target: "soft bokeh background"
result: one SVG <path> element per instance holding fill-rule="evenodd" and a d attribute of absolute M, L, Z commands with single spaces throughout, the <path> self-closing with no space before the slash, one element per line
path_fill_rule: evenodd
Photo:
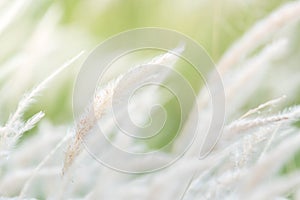
<path fill-rule="evenodd" d="M 0 122 L 4 123 L 15 109 L 23 94 L 42 81 L 52 72 L 83 49 L 86 53 L 74 64 L 55 78 L 47 88 L 25 114 L 24 119 L 28 119 L 33 114 L 42 110 L 46 115 L 44 120 L 52 127 L 71 127 L 73 123 L 72 102 L 72 94 L 77 74 L 82 64 L 92 50 L 103 41 L 120 32 L 136 28 L 151 27 L 158 27 L 170 29 L 180 32 L 190 37 L 204 47 L 214 62 L 217 63 L 228 48 L 253 26 L 259 20 L 267 16 L 273 11 L 285 3 L 292 2 L 287 0 L 270 0 L 266 1 L 258 0 L 51 0 L 0 0 Z M 269 113 L 300 103 L 299 59 L 300 55 L 300 26 L 298 22 L 279 31 L 266 39 L 266 44 L 260 46 L 249 56 L 255 56 L 270 43 L 280 38 L 286 38 L 289 42 L 288 49 L 282 56 L 271 58 L 270 67 L 253 91 L 246 88 L 257 83 L 251 79 L 245 83 L 245 94 L 242 86 L 238 88 L 237 97 L 246 96 L 239 105 L 233 97 L 233 107 L 227 122 L 238 118 L 251 108 L 255 107 L 268 100 L 287 95 L 287 99 L 285 103 L 273 109 Z M 300 167 L 300 156 L 296 156 L 284 167 L 283 172 L 289 172 Z M 179 119 L 170 102 L 165 106 L 173 118 L 174 125 Z M 169 138 L 160 139 L 149 144 L 151 148 L 157 148 L 166 143 Z M 21 138 L 21 142 L 33 135 L 37 132 L 38 127 L 28 132 Z M 294 125 L 299 126 L 299 122 Z"/>
<path fill-rule="evenodd" d="M 1 1 L 0 7 L 2 15 L 17 4 L 21 4 L 16 15 L 8 19 L 12 21 L 4 32 L 0 32 L 1 53 L 0 57 L 1 67 L 13 72 L 17 70 L 16 78 L 10 81 L 10 88 L 1 88 L 3 96 L 1 101 L 5 103 L 2 109 L 2 120 L 4 120 L 13 109 L 18 101 L 19 97 L 27 90 L 39 82 L 62 63 L 81 50 L 89 52 L 104 40 L 113 35 L 133 28 L 150 27 L 161 27 L 175 30 L 187 35 L 204 47 L 216 63 L 228 47 L 259 19 L 264 17 L 279 5 L 286 2 L 282 0 L 266 1 L 215 0 L 211 1 L 203 0 L 195 1 L 189 0 L 185 1 L 163 0 L 144 1 L 136 0 L 125 1 L 115 0 L 79 0 L 35 1 L 25 0 L 23 1 Z M 80 66 L 73 68 L 62 74 L 39 100 L 39 104 L 34 107 L 34 111 L 43 109 L 52 121 L 59 124 L 72 121 L 71 98 L 73 83 Z M 6 16 L 2 16 L 2 21 L 6 20 Z M 8 72 L 6 76 L 11 76 L 12 72 Z"/>

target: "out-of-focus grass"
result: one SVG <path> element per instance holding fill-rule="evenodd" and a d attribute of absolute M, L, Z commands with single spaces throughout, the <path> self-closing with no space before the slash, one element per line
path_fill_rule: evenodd
<path fill-rule="evenodd" d="M 60 21 L 61 26 L 66 27 L 74 27 L 79 31 L 83 31 L 88 33 L 92 42 L 89 47 L 92 48 L 102 41 L 113 35 L 133 28 L 150 27 L 159 27 L 172 29 L 185 34 L 195 40 L 204 47 L 216 63 L 226 49 L 252 25 L 259 19 L 265 16 L 279 5 L 286 1 L 281 0 L 271 1 L 235 1 L 235 2 L 227 0 L 223 1 L 219 0 L 209 1 L 176 1 L 166 0 L 142 1 L 136 0 L 124 1 L 114 0 L 110 1 L 90 0 L 64 0 L 62 1 L 42 1 L 33 6 L 39 9 L 33 9 L 35 12 L 29 13 L 31 21 L 27 22 L 33 24 L 39 21 L 47 9 L 51 6 L 55 5 L 61 9 L 62 17 Z M 55 102 L 51 101 L 47 102 L 48 97 L 44 99 L 48 108 L 46 108 L 49 117 L 56 122 L 63 122 L 67 119 L 71 119 L 70 91 L 72 83 L 63 83 L 55 96 Z M 59 103 L 60 107 L 56 108 Z"/>
<path fill-rule="evenodd" d="M 48 1 L 44 0 L 32 5 L 31 12 L 26 13 L 26 17 L 18 20 L 26 22 L 23 35 L 25 34 L 29 36 L 36 25 L 51 6 L 57 7 L 63 16 L 59 19 L 59 25 L 67 29 L 71 27 L 76 31 L 87 33 L 88 38 L 91 42 L 83 48 L 92 49 L 99 43 L 111 36 L 120 32 L 135 28 L 150 27 L 161 27 L 175 30 L 185 34 L 195 40 L 206 49 L 211 58 L 216 62 L 231 44 L 253 25 L 257 20 L 267 15 L 279 5 L 283 4 L 285 0 L 265 1 L 235 1 L 223 0 L 206 1 L 204 0 L 199 2 L 190 0 L 186 1 L 159 0 L 147 1 L 133 0 L 127 1 L 113 0 L 109 1 L 91 0 L 78 0 Z M 47 118 L 51 120 L 54 124 L 63 124 L 72 120 L 72 87 L 77 73 L 72 73 L 69 77 L 65 76 L 50 88 L 47 88 L 48 92 L 38 99 L 40 103 L 35 105 L 26 113 L 25 118 L 40 110 L 45 110 Z M 247 110 L 257 104 L 268 99 L 270 95 L 262 89 L 259 96 L 243 108 Z M 158 138 L 159 142 L 151 142 L 151 146 L 157 147 L 165 143 L 165 139 Z M 192 79 L 192 71 L 183 68 L 184 72 L 189 79 Z M 12 108 L 16 103 L 12 102 L 10 107 L 6 110 L 6 116 L 11 112 Z M 192 83 L 197 91 L 200 85 L 197 82 Z M 172 109 L 171 102 L 167 107 L 171 114 Z M 7 56 L 14 55 L 13 50 Z M 74 37 L 74 44 L 79 39 Z M 66 42 L 63 46 L 68 45 L 69 41 Z M 296 44 L 294 48 L 299 48 Z"/>
<path fill-rule="evenodd" d="M 26 58 L 16 65 L 11 74 L 5 75 L 4 79 L 0 79 L 0 91 L 3 96 L 0 100 L 1 110 L 0 120 L 4 122 L 15 109 L 23 94 L 35 85 L 43 80 L 56 68 L 71 56 L 82 50 L 87 50 L 86 55 L 101 42 L 113 35 L 133 28 L 154 27 L 168 28 L 185 34 L 195 40 L 207 50 L 213 61 L 217 63 L 221 57 L 231 45 L 261 19 L 267 16 L 275 9 L 289 1 L 279 0 L 270 1 L 248 0 L 202 0 L 198 1 L 190 0 L 183 1 L 175 0 L 153 0 L 149 1 L 135 0 L 124 1 L 120 0 L 44 0 L 31 2 L 22 14 L 3 33 L 0 38 L 0 42 L 3 48 L 0 54 L 0 68 L 16 57 Z M 245 112 L 273 98 L 289 89 L 289 98 L 285 105 L 274 107 L 270 106 L 270 110 L 258 111 L 253 116 L 252 126 L 256 126 L 255 117 L 268 116 L 268 114 L 272 114 L 274 122 L 282 116 L 274 114 L 284 107 L 292 106 L 300 102 L 300 93 L 294 92 L 299 90 L 294 82 L 299 63 L 300 51 L 299 39 L 300 27 L 292 27 L 292 31 L 286 30 L 285 34 L 278 36 L 281 40 L 283 35 L 288 38 L 291 43 L 286 57 L 266 58 L 260 54 L 262 50 L 269 46 L 272 41 L 265 43 L 252 52 L 250 47 L 250 56 L 235 65 L 229 78 L 224 75 L 224 79 L 228 78 L 227 86 L 228 94 L 234 96 L 230 99 L 234 112 L 230 116 L 228 123 L 237 119 Z M 80 67 L 84 59 L 84 58 L 59 75 L 41 95 L 36 98 L 37 103 L 33 104 L 23 117 L 25 121 L 41 110 L 46 113 L 45 121 L 55 127 L 61 125 L 66 129 L 73 126 L 72 99 L 73 85 Z M 153 150 L 159 149 L 176 137 L 180 120 L 180 114 L 175 97 L 163 103 L 168 115 L 168 121 L 162 134 L 147 141 L 147 147 Z M 256 69 L 255 74 L 245 72 L 242 68 L 252 68 L 246 65 L 249 58 L 258 54 L 261 60 L 267 60 L 272 67 L 267 75 L 263 76 L 262 86 L 257 85 L 249 80 L 244 82 L 235 77 L 235 69 L 243 77 L 255 78 L 266 71 Z M 195 77 L 195 72 L 181 59 L 175 66 L 180 70 L 190 83 L 195 91 L 198 91 L 205 85 Z M 282 168 L 281 173 L 285 175 L 300 168 L 299 153 Z M 20 147 L 27 142 L 39 135 L 34 133 L 47 131 L 35 127 L 24 135 L 18 141 L 24 143 L 16 147 L 20 151 L 24 151 Z M 243 104 L 234 105 L 236 96 L 241 97 L 244 89 L 248 84 L 255 89 L 254 95 L 242 100 Z M 38 196 L 46 198 L 41 185 L 37 185 L 35 189 Z M 79 189 L 80 196 L 85 196 L 86 189 Z M 138 63 L 143 63 L 145 59 L 141 56 Z M 273 124 L 266 124 L 266 129 L 270 128 Z M 284 85 L 286 78 L 290 79 L 288 83 Z M 271 36 L 275 42 L 279 38 Z M 299 121 L 293 125 L 299 127 Z M 259 132 L 257 127 L 253 132 Z M 248 138 L 250 143 L 256 143 Z M 244 151 L 242 146 L 238 151 Z M 278 81 L 278 86 L 273 83 Z M 251 93 L 250 89 L 245 91 Z M 231 85 L 231 81 L 236 84 Z M 5 169 L 9 173 L 9 168 Z"/>

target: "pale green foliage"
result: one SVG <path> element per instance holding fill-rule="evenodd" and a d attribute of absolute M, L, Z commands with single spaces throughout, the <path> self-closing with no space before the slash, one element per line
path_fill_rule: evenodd
<path fill-rule="evenodd" d="M 69 122 L 58 125 L 53 123 L 46 111 L 38 111 L 28 116 L 28 112 L 55 84 L 55 78 L 71 79 L 63 70 L 79 63 L 82 53 L 70 59 L 83 49 L 90 48 L 94 37 L 86 33 L 75 35 L 71 27 L 63 27 L 57 22 L 61 12 L 55 4 L 49 9 L 36 27 L 28 24 L 34 35 L 24 42 L 23 48 L 12 50 L 9 44 L 0 56 L 1 108 L 14 103 L 14 110 L 9 110 L 10 116 L 0 113 L 2 122 L 0 128 L 0 199 L 138 199 L 249 199 L 300 199 L 300 175 L 298 169 L 281 173 L 282 168 L 294 159 L 300 147 L 299 129 L 295 124 L 300 120 L 300 107 L 294 104 L 299 103 L 299 59 L 300 55 L 299 38 L 300 1 L 294 1 L 281 6 L 270 14 L 256 23 L 224 53 L 217 66 L 224 83 L 226 98 L 226 122 L 221 138 L 209 156 L 202 160 L 198 159 L 201 138 L 195 141 L 192 147 L 174 165 L 154 173 L 135 175 L 123 174 L 100 165 L 82 148 L 81 139 L 89 134 L 93 134 L 92 127 L 109 109 L 106 103 L 110 100 L 121 77 L 129 73 L 136 72 L 135 80 L 159 73 L 146 68 L 134 67 L 100 88 L 92 105 L 98 113 L 94 119 L 88 112 L 82 114 L 83 123 L 77 124 Z M 0 36 L 4 35 L 7 40 L 13 38 L 16 31 L 12 27 L 20 25 L 22 13 L 30 12 L 31 1 L 16 1 L 0 3 L 1 16 L 0 21 Z M 202 121 L 199 133 L 207 128 L 211 111 L 208 95 L 204 88 L 197 96 L 202 101 L 199 116 Z M 142 149 L 146 147 L 118 136 L 108 120 L 105 128 L 111 132 L 111 137 L 120 145 Z M 168 152 L 162 153 L 162 158 L 167 158 L 183 145 L 181 141 L 186 139 L 191 120 L 184 123 L 183 132 L 177 140 L 174 147 Z M 178 59 L 167 53 L 141 63 L 165 63 L 174 65 Z M 138 107 L 142 107 L 146 101 L 156 102 L 154 90 L 150 98 L 140 95 Z M 62 45 L 71 34 L 74 40 L 82 41 L 76 45 L 67 47 Z M 41 66 L 46 72 L 55 71 L 49 77 L 35 72 Z M 61 95 L 52 91 L 53 99 L 44 102 L 51 104 Z M 41 105 L 50 109 L 61 108 L 58 101 L 55 106 Z M 27 138 L 23 134 L 38 126 Z M 56 70 L 52 69 L 66 60 L 70 60 Z M 37 86 L 27 92 L 28 88 L 32 88 L 33 81 Z M 137 114 L 143 122 L 147 118 Z M 168 74 L 163 74 L 163 80 L 167 79 Z M 107 1 L 103 9 L 110 5 Z M 132 163 L 138 168 L 140 163 Z M 233 4 L 239 1 L 227 1 Z"/>

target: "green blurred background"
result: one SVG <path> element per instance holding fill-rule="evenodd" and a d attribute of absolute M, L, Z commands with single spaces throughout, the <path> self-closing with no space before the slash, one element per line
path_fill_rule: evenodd
<path fill-rule="evenodd" d="M 22 13 L 1 37 L 2 45 L 7 47 L 0 56 L 0 60 L 4 63 L 20 52 L 25 51 L 32 57 L 37 56 L 26 49 L 27 46 L 36 33 L 36 29 L 44 29 L 46 36 L 44 40 L 48 40 L 45 44 L 41 43 L 42 48 L 48 48 L 48 43 L 53 43 L 52 51 L 45 56 L 42 61 L 34 63 L 32 68 L 33 74 L 22 86 L 17 86 L 20 82 L 11 82 L 17 90 L 11 94 L 12 100 L 7 102 L 3 109 L 5 115 L 1 116 L 4 120 L 12 111 L 22 94 L 45 77 L 56 67 L 81 50 L 89 52 L 104 40 L 113 35 L 129 29 L 145 27 L 159 27 L 171 29 L 182 33 L 192 38 L 205 48 L 214 61 L 217 62 L 226 49 L 258 20 L 266 16 L 285 1 L 281 0 L 268 1 L 248 0 L 243 1 L 237 0 L 200 0 L 196 1 L 190 0 L 185 1 L 173 0 L 62 0 L 51 1 L 44 0 L 40 1 L 30 1 Z M 40 99 L 38 104 L 27 115 L 42 109 L 54 123 L 62 124 L 72 120 L 71 98 L 73 85 L 79 65 L 75 70 L 70 70 L 57 78 L 55 82 Z"/>
<path fill-rule="evenodd" d="M 158 27 L 170 29 L 183 33 L 196 41 L 205 48 L 215 63 L 218 61 L 229 46 L 246 32 L 249 28 L 276 8 L 288 1 L 280 0 L 265 1 L 257 0 L 56 0 L 52 1 L 48 0 L 32 1 L 26 0 L 24 8 L 14 21 L 0 36 L 1 51 L 0 56 L 0 63 L 3 68 L 11 65 L 17 69 L 13 71 L 0 80 L 2 99 L 0 100 L 1 110 L 0 120 L 5 122 L 8 117 L 14 110 L 19 100 L 25 92 L 40 82 L 64 62 L 82 50 L 86 51 L 85 57 L 100 43 L 113 35 L 133 28 L 152 27 Z M 57 125 L 61 124 L 72 123 L 72 94 L 74 82 L 79 69 L 85 58 L 81 58 L 72 68 L 58 76 L 50 85 L 26 114 L 24 119 L 39 111 L 43 110 L 50 121 Z M 246 110 L 253 107 L 260 103 L 273 97 L 263 89 L 242 109 Z M 7 10 L 10 6 L 10 2 L 6 1 L 0 5 L 1 12 Z M 299 103 L 299 95 L 289 104 Z"/>
<path fill-rule="evenodd" d="M 171 29 L 183 33 L 196 41 L 206 49 L 213 60 L 216 64 L 222 55 L 230 45 L 247 31 L 258 20 L 263 18 L 280 5 L 288 1 L 280 0 L 267 1 L 251 0 L 187 0 L 183 1 L 175 0 L 52 0 L 25 0 L 24 7 L 19 15 L 1 36 L 0 41 L 3 47 L 0 57 L 0 63 L 4 66 L 20 56 L 20 62 L 16 64 L 18 72 L 9 74 L 6 79 L 11 79 L 7 87 L 1 90 L 7 91 L 1 102 L 2 108 L 1 121 L 4 121 L 15 108 L 19 100 L 24 93 L 47 77 L 52 71 L 81 50 L 85 50 L 87 55 L 100 43 L 113 35 L 133 28 L 150 27 L 158 27 Z M 73 86 L 80 66 L 84 60 L 84 57 L 74 67 L 58 76 L 52 84 L 38 99 L 38 103 L 33 105 L 25 118 L 40 110 L 45 111 L 47 117 L 55 124 L 72 123 L 72 96 Z M 254 98 L 254 103 L 246 106 L 244 110 L 261 102 L 260 98 Z M 12 4 L 8 1 L 2 5 L 2 10 L 7 10 Z M 4 78 L 0 84 L 7 83 Z M 268 99 L 267 94 L 262 99 Z"/>

